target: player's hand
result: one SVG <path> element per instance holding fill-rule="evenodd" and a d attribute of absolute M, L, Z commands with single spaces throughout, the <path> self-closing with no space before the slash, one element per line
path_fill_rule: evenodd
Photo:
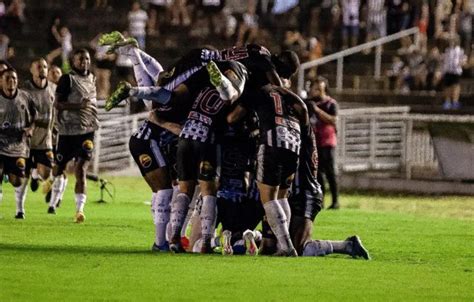
<path fill-rule="evenodd" d="M 25 135 L 30 138 L 31 137 L 32 137 L 34 129 L 34 127 L 28 127 L 30 128 L 25 128 L 24 131 Z"/>
<path fill-rule="evenodd" d="M 221 59 L 219 51 L 216 50 L 202 49 L 201 54 L 201 61 L 202 59 L 203 63 L 207 63 L 212 60 L 218 61 Z"/>

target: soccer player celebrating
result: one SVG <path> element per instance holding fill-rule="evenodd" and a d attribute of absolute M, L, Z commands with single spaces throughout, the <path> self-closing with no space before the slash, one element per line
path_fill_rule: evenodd
<path fill-rule="evenodd" d="M 35 126 L 31 140 L 30 151 L 30 156 L 27 161 L 26 170 L 26 177 L 29 177 L 31 172 L 31 181 L 30 185 L 33 192 L 38 189 L 38 179 L 47 180 L 50 176 L 54 157 L 53 153 L 52 132 L 54 124 L 54 104 L 56 85 L 47 80 L 48 70 L 47 61 L 43 58 L 38 58 L 31 63 L 30 70 L 32 78 L 25 83 L 24 87 L 33 97 L 35 103 L 36 111 Z M 26 196 L 26 182 L 23 189 L 24 199 Z"/>
<path fill-rule="evenodd" d="M 247 76 L 247 70 L 242 64 L 235 62 L 222 62 L 217 65 L 211 62 L 206 69 L 202 69 L 177 89 L 184 89 L 183 95 L 188 99 L 194 100 L 191 110 L 180 134 L 177 153 L 177 166 L 180 192 L 172 203 L 171 218 L 172 236 L 170 242 L 170 249 L 175 252 L 183 252 L 180 241 L 180 233 L 198 179 L 202 198 L 202 205 L 200 213 L 202 244 L 201 253 L 212 253 L 211 240 L 214 233 L 216 214 L 216 139 L 217 131 L 225 122 L 227 105 L 239 97 L 243 90 Z"/>
<path fill-rule="evenodd" d="M 1 124 L 0 133 L 0 176 L 7 174 L 10 182 L 15 188 L 16 210 L 16 219 L 25 219 L 25 208 L 24 210 L 25 197 L 22 193 L 25 185 L 25 173 L 26 159 L 29 155 L 29 140 L 32 134 L 35 111 L 33 97 L 27 92 L 18 88 L 18 78 L 17 73 L 13 68 L 9 67 L 0 73 L 2 86 L 0 98 L 0 120 Z"/>
<path fill-rule="evenodd" d="M 91 61 L 89 52 L 84 49 L 79 49 L 74 52 L 72 59 L 72 71 L 68 74 L 62 75 L 59 81 L 56 91 L 55 107 L 58 111 L 58 128 L 59 134 L 58 147 L 56 157 L 56 164 L 53 170 L 54 179 L 51 200 L 49 206 L 48 213 L 54 214 L 57 203 L 64 187 L 64 176 L 63 174 L 67 164 L 71 159 L 75 159 L 75 171 L 76 181 L 75 190 L 76 208 L 75 223 L 83 223 L 85 219 L 84 210 L 84 206 L 86 202 L 86 171 L 91 158 L 94 145 L 94 133 L 98 128 L 97 107 L 95 77 L 90 71 L 90 67 Z"/>

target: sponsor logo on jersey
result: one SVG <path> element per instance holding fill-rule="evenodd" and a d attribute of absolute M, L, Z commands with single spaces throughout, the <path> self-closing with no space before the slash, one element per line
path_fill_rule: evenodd
<path fill-rule="evenodd" d="M 141 154 L 139 157 L 139 161 L 141 166 L 144 168 L 149 168 L 151 166 L 152 162 L 152 158 L 147 154 Z"/>
<path fill-rule="evenodd" d="M 57 161 L 61 162 L 63 159 L 64 158 L 62 154 L 58 153 L 57 155 L 56 153 L 56 157 Z"/>
<path fill-rule="evenodd" d="M 48 159 L 48 160 L 53 161 L 54 159 L 54 155 L 53 151 L 47 151 L 45 154 Z"/>
<path fill-rule="evenodd" d="M 208 125 L 212 125 L 212 119 L 204 115 L 194 111 L 191 111 L 189 114 L 188 118 L 200 121 L 201 122 Z"/>
<path fill-rule="evenodd" d="M 211 176 L 214 170 L 214 169 L 210 162 L 208 161 L 202 161 L 200 165 L 200 173 L 204 176 Z"/>
<path fill-rule="evenodd" d="M 16 161 L 16 165 L 19 169 L 24 170 L 26 165 L 26 162 L 24 158 L 18 158 Z"/>
<path fill-rule="evenodd" d="M 82 148 L 86 151 L 89 152 L 93 150 L 94 146 L 93 141 L 88 139 L 89 140 L 85 140 L 82 144 Z"/>

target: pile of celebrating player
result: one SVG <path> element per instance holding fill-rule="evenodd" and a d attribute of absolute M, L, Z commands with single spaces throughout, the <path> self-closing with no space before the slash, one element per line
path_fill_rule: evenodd
<path fill-rule="evenodd" d="M 222 50 L 207 48 L 193 49 L 165 71 L 158 61 L 138 48 L 135 40 L 114 31 L 101 37 L 99 43 L 131 59 L 138 88 L 123 81 L 106 101 L 106 109 L 110 110 L 128 97 L 144 99 L 150 112 L 149 117 L 130 139 L 130 151 L 152 192 L 152 212 L 155 229 L 155 238 L 152 250 L 158 252 L 171 251 L 177 253 L 189 251 L 212 254 L 217 247 L 225 254 L 259 254 L 282 256 L 319 256 L 338 253 L 369 259 L 368 253 L 357 235 L 342 241 L 312 240 L 312 225 L 322 206 L 322 192 L 316 179 L 317 161 L 316 144 L 307 106 L 300 98 L 289 90 L 289 80 L 299 67 L 299 60 L 295 53 L 287 51 L 274 55 L 260 45 L 250 45 Z M 76 222 L 84 222 L 85 174 L 93 148 L 94 132 L 98 127 L 94 77 L 89 71 L 90 59 L 88 52 L 80 49 L 73 56 L 73 71 L 59 79 L 54 102 L 54 84 L 46 80 L 47 66 L 42 58 L 32 64 L 32 79 L 27 86 L 29 94 L 17 88 L 16 72 L 10 67 L 1 72 L 2 86 L 1 106 L 3 122 L 0 134 L 0 164 L 14 186 L 17 200 L 17 216 L 24 216 L 25 177 L 33 167 L 32 186 L 37 178 L 47 179 L 53 166 L 52 143 L 53 116 L 57 111 L 58 142 L 56 148 L 48 213 L 54 214 L 62 198 L 67 179 L 63 173 L 69 160 L 75 159 Z M 223 231 L 216 237 L 216 227 L 220 223 Z M 190 236 L 184 237 L 186 227 L 191 229 Z M 262 222 L 262 232 L 254 230 Z"/>

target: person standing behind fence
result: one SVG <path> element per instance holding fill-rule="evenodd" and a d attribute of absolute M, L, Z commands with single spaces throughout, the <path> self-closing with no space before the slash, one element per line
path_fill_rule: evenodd
<path fill-rule="evenodd" d="M 337 106 L 337 102 L 327 94 L 328 82 L 326 78 L 319 76 L 311 86 L 310 91 L 310 97 L 307 102 L 310 114 L 310 119 L 314 132 L 315 130 L 317 145 L 319 162 L 318 163 L 318 169 L 317 178 L 322 187 L 324 198 L 326 190 L 325 189 L 323 175 L 324 175 L 329 185 L 332 197 L 332 203 L 328 209 L 338 209 L 340 206 L 338 199 L 338 187 L 335 170 L 335 149 L 337 144 L 336 129 Z"/>
<path fill-rule="evenodd" d="M 71 159 L 75 159 L 75 169 L 76 183 L 75 188 L 76 210 L 75 223 L 83 223 L 85 219 L 84 210 L 84 206 L 86 202 L 86 172 L 94 147 L 94 134 L 98 127 L 96 89 L 96 78 L 90 71 L 91 60 L 89 52 L 84 49 L 75 50 L 72 59 L 72 71 L 68 74 L 61 76 L 56 91 L 56 95 L 55 106 L 58 111 L 58 119 L 57 117 L 59 136 L 58 145 L 56 155 L 56 164 L 53 169 L 54 182 L 53 183 L 51 200 L 49 206 L 48 213 L 55 214 L 55 210 L 60 197 L 64 188 L 64 183 L 65 179 L 63 174 L 67 164 Z"/>
<path fill-rule="evenodd" d="M 451 109 L 455 109 L 455 110 L 460 108 L 460 104 L 459 100 L 461 87 L 460 86 L 459 80 L 462 74 L 462 67 L 465 63 L 467 58 L 466 57 L 463 50 L 459 45 L 459 37 L 454 37 L 449 40 L 450 45 L 445 51 L 443 55 L 442 64 L 443 79 L 444 89 L 444 98 L 443 109 L 447 110 Z"/>

